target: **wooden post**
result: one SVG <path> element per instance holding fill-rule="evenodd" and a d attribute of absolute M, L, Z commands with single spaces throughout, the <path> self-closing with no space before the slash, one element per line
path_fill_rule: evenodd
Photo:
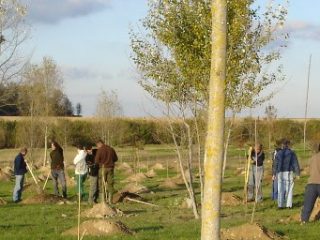
<path fill-rule="evenodd" d="M 312 55 L 310 55 L 309 59 L 308 74 L 307 81 L 306 98 L 305 107 L 304 124 L 304 155 L 306 155 L 306 137 L 307 121 L 308 107 L 309 95 L 309 91 L 310 77 L 311 67 Z"/>

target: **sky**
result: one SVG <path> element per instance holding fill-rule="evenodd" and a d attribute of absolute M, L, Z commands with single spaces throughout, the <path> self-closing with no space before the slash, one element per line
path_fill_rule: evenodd
<path fill-rule="evenodd" d="M 51 56 L 60 67 L 64 80 L 64 90 L 74 104 L 82 103 L 83 115 L 90 116 L 95 114 L 98 95 L 102 90 L 109 91 L 116 91 L 120 100 L 125 116 L 138 117 L 155 115 L 159 113 L 151 99 L 138 84 L 138 78 L 134 65 L 130 59 L 130 47 L 129 32 L 131 28 L 137 29 L 140 20 L 146 16 L 148 9 L 147 0 L 23 0 L 28 4 L 29 12 L 27 19 L 31 26 L 31 34 L 24 51 L 31 53 L 31 63 L 39 63 L 44 56 Z M 320 100 L 320 82 L 317 78 L 320 74 L 320 20 L 318 12 L 320 8 L 320 1 L 312 0 L 291 0 L 288 9 L 288 18 L 285 30 L 289 32 L 290 36 L 287 48 L 282 51 L 282 58 L 280 62 L 283 66 L 286 77 L 285 81 L 274 86 L 272 90 L 278 92 L 268 104 L 274 105 L 278 111 L 278 117 L 289 117 L 298 118 L 304 116 L 305 106 L 308 60 L 311 53 L 312 55 L 308 117 L 320 117 L 320 108 L 318 104 Z M 251 115 L 263 117 L 265 106 L 264 105 L 250 111 Z M 257 4 L 263 5 L 270 0 L 258 0 Z M 249 114 L 249 111 L 244 111 L 242 115 Z"/>

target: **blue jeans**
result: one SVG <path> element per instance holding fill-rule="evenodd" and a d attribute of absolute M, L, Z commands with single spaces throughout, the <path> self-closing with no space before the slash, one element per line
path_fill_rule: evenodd
<path fill-rule="evenodd" d="M 273 179 L 272 187 L 272 191 L 271 196 L 272 200 L 277 201 L 278 199 L 278 181 L 276 177 L 274 181 Z"/>
<path fill-rule="evenodd" d="M 62 190 L 62 195 L 65 199 L 67 196 L 67 191 L 65 175 L 64 170 L 60 169 L 62 170 L 52 170 L 51 173 L 52 178 L 54 187 L 54 194 L 57 196 L 59 196 L 59 193 L 58 182 L 60 182 Z"/>
<path fill-rule="evenodd" d="M 264 168 L 265 167 L 261 166 L 256 167 L 255 165 L 251 165 L 251 168 L 249 173 L 248 192 L 248 200 L 256 200 L 257 202 L 262 201 L 263 197 L 262 190 L 262 181 L 264 172 Z M 257 199 L 255 199 L 256 196 L 257 196 Z M 256 192 L 257 195 L 255 195 Z"/>
<path fill-rule="evenodd" d="M 15 175 L 15 186 L 13 192 L 13 201 L 16 202 L 21 201 L 21 198 L 23 189 L 24 179 L 24 175 Z"/>
<path fill-rule="evenodd" d="M 288 207 L 286 208 L 291 208 L 292 206 L 293 196 L 293 192 L 294 184 L 293 177 L 294 173 L 292 172 L 280 172 L 277 174 L 278 186 L 278 207 L 281 208 Z"/>

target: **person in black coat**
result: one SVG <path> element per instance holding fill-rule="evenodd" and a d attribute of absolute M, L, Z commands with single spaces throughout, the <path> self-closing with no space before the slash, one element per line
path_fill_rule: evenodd
<path fill-rule="evenodd" d="M 15 182 L 15 186 L 13 192 L 13 202 L 17 203 L 21 201 L 22 194 L 24 182 L 24 178 L 25 174 L 27 171 L 27 166 L 25 161 L 25 157 L 27 153 L 27 148 L 22 148 L 20 151 L 20 152 L 16 157 L 14 161 L 14 168 Z"/>
<path fill-rule="evenodd" d="M 86 163 L 88 166 L 88 172 L 90 185 L 89 196 L 88 200 L 89 204 L 97 203 L 97 202 L 99 195 L 99 178 L 98 180 L 99 174 L 99 165 L 95 163 L 95 158 L 97 150 L 98 149 L 93 149 L 92 146 L 90 146 L 86 147 L 87 154 L 86 157 Z"/>

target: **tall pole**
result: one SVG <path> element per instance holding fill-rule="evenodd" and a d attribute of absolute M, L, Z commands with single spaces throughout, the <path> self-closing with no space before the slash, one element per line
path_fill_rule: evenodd
<path fill-rule="evenodd" d="M 207 133 L 205 145 L 204 170 L 204 186 L 202 210 L 202 219 L 201 240 L 220 240 L 220 224 L 221 202 L 221 195 L 222 173 L 223 164 L 224 144 L 225 107 L 226 54 L 227 36 L 227 0 L 212 0 L 211 6 L 212 20 L 212 36 L 211 63 L 209 89 L 208 119 L 207 122 Z"/>
<path fill-rule="evenodd" d="M 306 136 L 307 120 L 308 109 L 309 93 L 310 77 L 311 67 L 312 55 L 310 55 L 309 59 L 308 74 L 307 81 L 306 98 L 305 107 L 304 124 L 304 155 L 306 155 Z"/>

